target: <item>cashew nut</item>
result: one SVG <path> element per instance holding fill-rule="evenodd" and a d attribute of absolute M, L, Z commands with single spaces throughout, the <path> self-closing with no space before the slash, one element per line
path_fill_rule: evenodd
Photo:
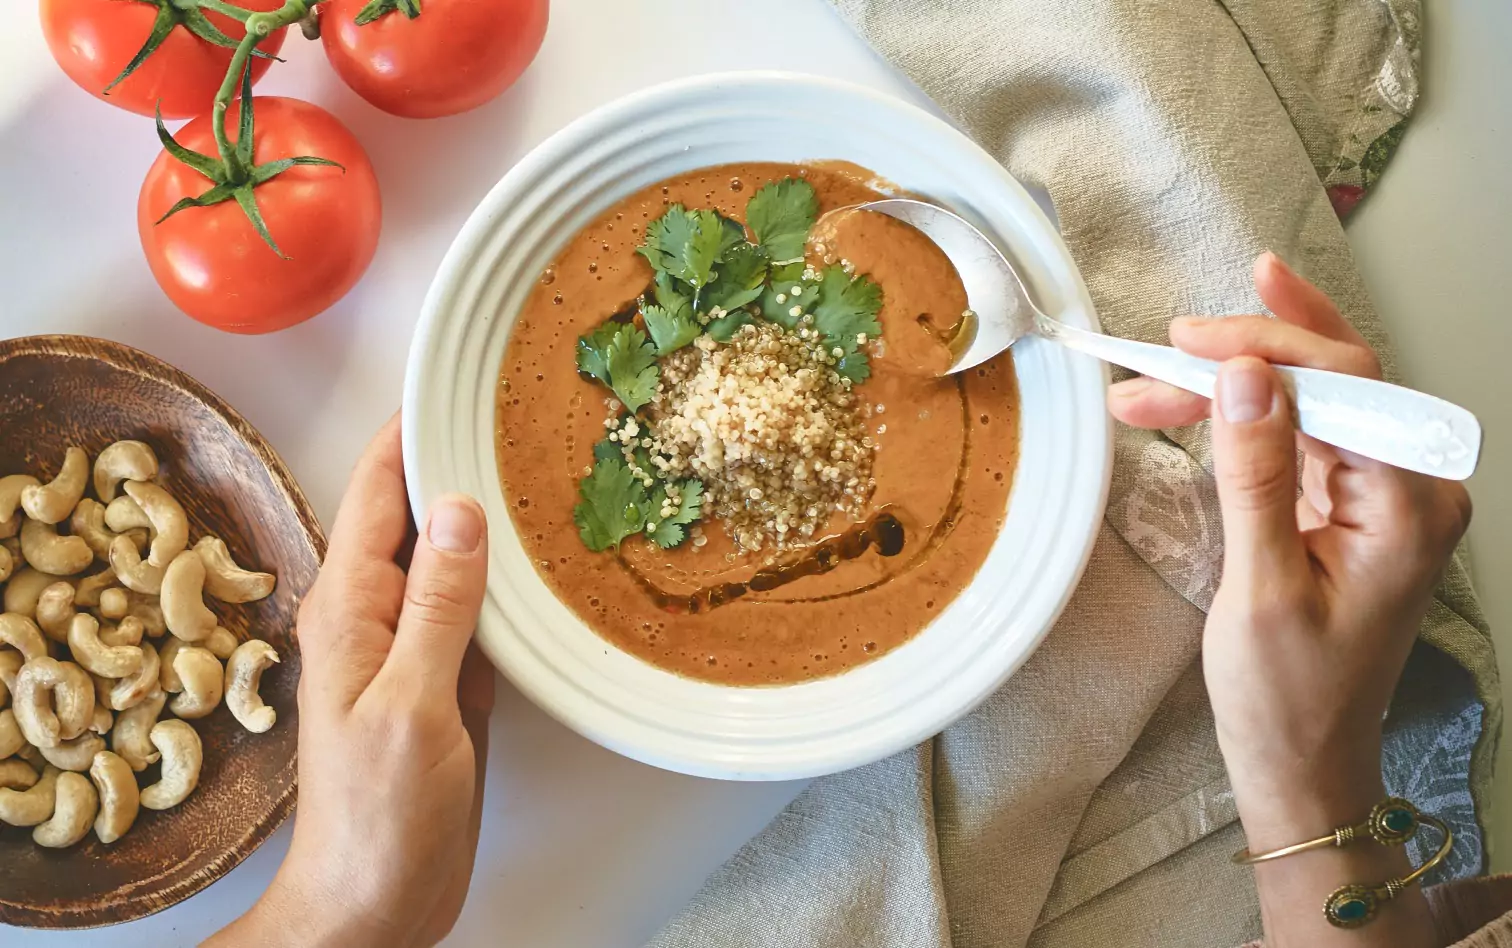
<path fill-rule="evenodd" d="M 156 724 L 167 699 L 161 691 L 156 691 L 140 703 L 118 715 L 111 737 L 112 750 L 126 761 L 133 771 L 141 772 L 160 759 L 150 740 L 150 732 Z"/>
<path fill-rule="evenodd" d="M 102 702 L 97 700 L 95 706 L 91 723 L 89 727 L 90 732 L 103 736 L 109 734 L 113 726 L 114 717 L 110 709 Z"/>
<path fill-rule="evenodd" d="M 78 579 L 76 585 L 77 590 L 74 602 L 76 608 L 88 608 L 99 607 L 104 591 L 117 587 L 118 579 L 113 569 L 107 566 L 104 570 Z"/>
<path fill-rule="evenodd" d="M 145 632 L 145 625 L 141 620 L 133 616 L 127 616 L 117 625 L 113 627 L 101 624 L 99 636 L 101 642 L 107 646 L 139 646 Z"/>
<path fill-rule="evenodd" d="M 142 558 L 140 553 L 128 537 L 119 535 L 112 543 L 110 550 L 110 564 L 120 582 L 129 589 L 143 594 L 156 595 L 160 592 L 164 577 L 165 569 L 153 565 Z"/>
<path fill-rule="evenodd" d="M 47 524 L 56 524 L 67 518 L 82 497 L 88 480 L 89 466 L 88 456 L 79 447 L 69 447 L 59 472 L 53 481 L 47 484 L 35 484 L 24 487 L 21 492 L 21 505 L 26 514 L 34 520 Z"/>
<path fill-rule="evenodd" d="M 5 696 L 14 691 L 15 680 L 26 658 L 19 652 L 9 649 L 0 649 L 0 705 L 4 704 Z"/>
<path fill-rule="evenodd" d="M 96 705 L 103 705 L 114 710 L 118 710 L 111 707 L 110 692 L 117 683 L 115 680 L 95 675 L 89 675 L 94 686 L 96 695 Z"/>
<path fill-rule="evenodd" d="M 106 646 L 100 639 L 100 625 L 93 616 L 86 614 L 77 614 L 69 625 L 67 641 L 74 658 L 80 665 L 93 674 L 115 679 L 126 678 L 140 670 L 144 660 L 142 648 L 132 645 Z"/>
<path fill-rule="evenodd" d="M 263 733 L 270 729 L 276 721 L 276 711 L 264 703 L 258 692 L 263 671 L 280 660 L 275 650 L 268 642 L 253 639 L 239 645 L 226 664 L 224 686 L 226 703 L 235 718 L 250 732 Z"/>
<path fill-rule="evenodd" d="M 154 596 L 132 592 L 128 596 L 130 604 L 126 617 L 137 619 L 143 624 L 146 634 L 153 638 L 160 638 L 167 634 L 167 625 L 158 598 Z"/>
<path fill-rule="evenodd" d="M 234 634 L 222 626 L 219 626 L 200 644 L 222 661 L 228 660 L 238 647 L 239 641 Z"/>
<path fill-rule="evenodd" d="M 36 622 L 49 639 L 58 642 L 66 642 L 69 624 L 77 613 L 74 607 L 76 588 L 66 581 L 59 581 L 46 587 L 39 598 L 36 609 Z"/>
<path fill-rule="evenodd" d="M 152 522 L 137 502 L 129 496 L 121 495 L 106 504 L 104 515 L 104 522 L 107 528 L 117 534 L 124 534 L 138 530 L 151 532 L 153 526 Z"/>
<path fill-rule="evenodd" d="M 20 534 L 23 556 L 30 566 L 42 572 L 57 576 L 69 576 L 82 572 L 94 562 L 94 554 L 82 537 L 59 535 L 53 525 L 29 519 L 23 526 Z"/>
<path fill-rule="evenodd" d="M 203 750 L 199 736 L 189 724 L 180 720 L 159 721 L 152 729 L 150 739 L 162 756 L 160 781 L 142 790 L 140 797 L 141 805 L 153 810 L 165 810 L 181 804 L 197 786 L 201 770 Z"/>
<path fill-rule="evenodd" d="M 27 661 L 50 656 L 47 645 L 40 630 L 32 620 L 23 615 L 8 612 L 0 614 L 0 644 L 8 645 L 20 652 Z"/>
<path fill-rule="evenodd" d="M 215 614 L 205 606 L 203 597 L 206 569 L 198 554 L 187 549 L 175 557 L 167 570 L 162 583 L 160 601 L 168 629 L 173 635 L 192 643 L 200 642 L 211 634 L 219 623 Z"/>
<path fill-rule="evenodd" d="M 96 755 L 88 773 L 99 796 L 99 812 L 94 824 L 94 830 L 101 843 L 108 845 L 120 839 L 132 826 L 139 812 L 140 796 L 135 775 L 130 765 L 119 755 L 105 750 Z"/>
<path fill-rule="evenodd" d="M 13 710 L 7 709 L 0 712 L 0 759 L 9 758 L 19 752 L 27 743 L 19 728 Z"/>
<path fill-rule="evenodd" d="M 174 667 L 174 663 L 180 650 L 190 644 L 172 635 L 163 645 L 159 651 L 160 663 L 161 667 L 159 681 L 160 686 L 164 692 L 173 695 L 179 694 L 183 689 L 182 681 L 177 671 Z"/>
<path fill-rule="evenodd" d="M 16 720 L 28 742 L 42 749 L 55 748 L 61 741 L 73 739 L 86 731 L 93 718 L 95 693 L 88 677 L 75 665 L 44 656 L 28 660 L 22 667 L 13 685 L 13 708 Z"/>
<path fill-rule="evenodd" d="M 61 770 L 82 773 L 87 772 L 93 760 L 94 755 L 106 748 L 105 741 L 98 733 L 88 732 L 75 739 L 61 742 L 55 748 L 39 748 L 44 760 Z"/>
<path fill-rule="evenodd" d="M 66 683 L 55 690 L 54 696 L 56 711 L 60 724 L 60 737 L 64 740 L 72 740 L 87 732 L 94 720 L 93 709 L 96 698 L 91 676 L 75 662 L 61 661 L 60 666 Z"/>
<path fill-rule="evenodd" d="M 41 483 L 33 476 L 21 474 L 0 477 L 0 521 L 8 522 L 15 518 L 22 494 L 26 488 L 37 486 Z"/>
<path fill-rule="evenodd" d="M 167 633 L 166 621 L 159 603 L 152 602 L 133 605 L 129 618 L 135 618 L 143 624 L 146 634 L 153 638 L 163 638 Z"/>
<path fill-rule="evenodd" d="M 130 608 L 130 599 L 126 590 L 112 587 L 101 591 L 98 607 L 101 617 L 117 622 L 127 616 Z"/>
<path fill-rule="evenodd" d="M 233 559 L 224 541 L 214 536 L 205 536 L 194 546 L 194 550 L 199 554 L 206 570 L 205 591 L 214 598 L 229 603 L 242 603 L 260 600 L 271 594 L 277 582 L 274 574 L 250 571 L 240 568 Z"/>
<path fill-rule="evenodd" d="M 45 760 L 38 748 L 28 742 L 15 756 L 23 761 L 32 767 L 34 771 L 39 772 L 46 766 Z"/>
<path fill-rule="evenodd" d="M 102 502 L 108 503 L 115 498 L 117 486 L 121 480 L 150 481 L 157 476 L 159 468 L 158 461 L 152 449 L 142 441 L 124 440 L 113 443 L 102 451 L 95 460 L 93 477 L 95 492 Z"/>
<path fill-rule="evenodd" d="M 95 819 L 98 808 L 98 797 L 93 783 L 81 773 L 66 772 L 58 776 L 55 791 L 55 807 L 52 817 L 32 831 L 35 844 L 48 848 L 66 848 L 76 845 L 87 835 Z"/>
<path fill-rule="evenodd" d="M 166 568 L 171 561 L 188 547 L 188 519 L 181 505 L 163 488 L 150 482 L 126 481 L 124 486 L 128 495 L 136 501 L 151 522 L 153 532 L 148 560 L 152 566 Z"/>
<path fill-rule="evenodd" d="M 0 546 L 0 583 L 8 579 L 14 570 L 16 564 L 15 559 L 7 547 Z"/>
<path fill-rule="evenodd" d="M 60 772 L 55 768 L 48 766 L 43 769 L 40 779 L 27 790 L 0 789 L 0 822 L 15 826 L 35 826 L 44 822 L 53 815 L 55 804 L 55 791 Z"/>
<path fill-rule="evenodd" d="M 134 675 L 115 682 L 111 688 L 108 704 L 114 711 L 124 711 L 137 705 L 159 687 L 160 663 L 158 652 L 150 642 L 142 642 L 140 646 L 143 656 L 143 661 L 140 668 Z"/>
<path fill-rule="evenodd" d="M 105 506 L 86 496 L 79 502 L 70 520 L 72 534 L 83 539 L 98 560 L 108 561 L 110 545 L 117 535 L 127 535 L 140 551 L 145 549 L 149 539 L 149 533 L 143 529 L 133 529 L 120 534 L 110 530 L 105 523 Z"/>
<path fill-rule="evenodd" d="M 49 585 L 59 581 L 59 578 L 27 567 L 17 571 L 5 585 L 3 600 L 4 611 L 30 618 L 35 616 L 37 603 L 43 590 Z"/>
<path fill-rule="evenodd" d="M 7 519 L 0 519 L 0 545 L 9 550 L 10 546 L 3 541 L 8 541 L 17 536 L 24 519 L 24 514 L 20 512 L 15 512 Z"/>
<path fill-rule="evenodd" d="M 26 762 L 18 758 L 0 760 L 0 788 L 20 790 L 28 789 L 35 785 L 38 779 L 38 773 Z"/>
<path fill-rule="evenodd" d="M 81 499 L 75 508 L 70 519 L 70 533 L 83 539 L 98 559 L 107 560 L 110 542 L 114 539 L 115 534 L 106 527 L 104 521 L 104 506 L 94 499 L 86 497 Z"/>
<path fill-rule="evenodd" d="M 173 669 L 180 681 L 182 692 L 170 701 L 170 709 L 179 719 L 192 720 L 208 716 L 220 703 L 223 695 L 224 675 L 222 667 L 218 659 L 205 648 L 194 646 L 184 646 L 179 649 L 175 657 Z"/>
<path fill-rule="evenodd" d="M 23 557 L 32 568 L 56 577 L 76 575 L 93 563 L 93 553 L 86 542 L 80 537 L 57 534 L 56 526 L 28 519 L 22 528 L 20 538 Z"/>

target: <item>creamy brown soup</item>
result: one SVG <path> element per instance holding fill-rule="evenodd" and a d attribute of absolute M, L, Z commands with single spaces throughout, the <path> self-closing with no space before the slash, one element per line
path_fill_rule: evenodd
<path fill-rule="evenodd" d="M 789 683 L 836 674 L 886 653 L 919 632 L 972 581 L 1002 526 L 1017 457 L 1019 400 L 1009 355 L 953 377 L 932 377 L 950 358 L 938 340 L 967 308 L 964 288 L 948 260 L 922 234 L 888 217 L 863 213 L 827 219 L 808 249 L 844 259 L 882 287 L 882 340 L 870 357 L 871 377 L 854 388 L 876 448 L 872 470 L 875 485 L 859 518 L 833 517 L 812 545 L 779 552 L 744 552 L 712 518 L 703 523 L 704 544 L 663 549 L 636 535 L 615 551 L 590 552 L 573 521 L 579 483 L 606 428 L 608 391 L 576 371 L 577 340 L 647 292 L 653 270 L 636 251 L 648 224 L 675 202 L 741 220 L 753 191 L 777 179 L 801 176 L 814 186 L 822 212 L 878 198 L 866 172 L 853 166 L 752 163 L 702 169 L 658 183 L 624 199 L 575 236 L 540 278 L 512 330 L 499 377 L 496 423 L 497 454 L 504 493 L 521 541 L 546 583 L 583 621 L 614 646 L 664 669 L 693 678 L 738 685 Z"/>

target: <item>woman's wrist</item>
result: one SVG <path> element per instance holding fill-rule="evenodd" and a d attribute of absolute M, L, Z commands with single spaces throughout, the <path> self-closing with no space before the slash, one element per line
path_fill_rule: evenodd
<path fill-rule="evenodd" d="M 1420 891 L 1415 885 L 1381 905 L 1368 933 L 1335 928 L 1320 911 L 1331 895 L 1345 885 L 1378 886 L 1411 870 L 1404 847 L 1380 845 L 1367 836 L 1340 848 L 1328 846 L 1253 865 L 1268 944 L 1314 948 L 1367 944 L 1393 948 L 1418 948 L 1432 944 L 1433 927 Z M 1236 801 L 1250 853 L 1258 854 L 1326 836 L 1339 827 L 1358 825 L 1385 796 L 1378 751 L 1367 754 L 1322 755 L 1290 765 L 1242 768 L 1231 774 Z"/>
<path fill-rule="evenodd" d="M 372 948 L 402 948 L 405 940 L 381 920 L 352 903 L 334 896 L 302 877 L 286 863 L 280 870 L 267 890 L 244 916 L 216 937 L 206 944 L 212 948 L 234 945 L 238 948 L 344 948 L 358 944 Z"/>
<path fill-rule="evenodd" d="M 1385 796 L 1380 754 L 1374 745 L 1356 753 L 1342 752 L 1315 759 L 1273 760 L 1264 765 L 1246 764 L 1230 767 L 1230 776 L 1237 809 L 1252 853 L 1272 849 L 1327 834 L 1339 826 L 1360 823 Z"/>

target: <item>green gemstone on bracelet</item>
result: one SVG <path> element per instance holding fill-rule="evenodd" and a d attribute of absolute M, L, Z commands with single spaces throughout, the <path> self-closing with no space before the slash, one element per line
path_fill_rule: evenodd
<path fill-rule="evenodd" d="M 1333 892 L 1326 902 L 1324 908 L 1327 920 L 1336 927 L 1347 928 L 1359 927 L 1371 921 L 1377 913 L 1378 903 L 1376 894 L 1370 889 L 1360 885 L 1347 885 Z"/>
<path fill-rule="evenodd" d="M 1367 903 L 1359 899 L 1349 899 L 1336 906 L 1335 913 L 1340 920 L 1347 921 L 1362 920 L 1368 911 Z"/>
<path fill-rule="evenodd" d="M 1388 846 L 1401 845 L 1416 834 L 1420 823 L 1418 811 L 1410 802 L 1399 798 L 1388 798 L 1376 806 L 1372 811 L 1367 823 L 1370 834 L 1379 844 Z"/>

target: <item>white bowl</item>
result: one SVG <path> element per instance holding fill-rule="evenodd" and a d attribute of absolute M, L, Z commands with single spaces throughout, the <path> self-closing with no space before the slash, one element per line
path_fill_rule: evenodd
<path fill-rule="evenodd" d="M 857 86 L 796 74 L 741 73 L 679 81 L 622 98 L 570 124 L 527 155 L 487 195 L 452 244 L 429 291 L 412 345 L 405 384 L 403 430 L 405 470 L 417 521 L 436 495 L 457 490 L 479 498 L 490 516 L 490 581 L 477 635 L 484 652 L 521 691 L 563 723 L 607 748 L 659 767 L 701 776 L 746 780 L 789 779 L 831 773 L 883 758 L 934 735 L 985 699 L 1026 660 L 1051 627 L 1080 577 L 1102 520 L 1110 468 L 1110 425 L 1103 405 L 1107 374 L 1099 363 L 1038 340 L 1028 339 L 1013 350 L 1022 398 L 1020 458 L 1004 526 L 977 578 L 927 628 L 900 648 L 838 676 L 790 686 L 728 687 L 678 677 L 620 651 L 585 626 L 543 583 L 519 541 L 497 478 L 494 435 L 495 384 L 509 331 L 537 276 L 576 232 L 617 201 L 660 179 L 705 166 L 744 161 L 847 160 L 964 215 L 1000 244 L 1044 310 L 1072 324 L 1095 328 L 1096 318 L 1084 284 L 1053 226 L 1021 186 L 992 157 L 946 123 L 910 105 Z"/>

